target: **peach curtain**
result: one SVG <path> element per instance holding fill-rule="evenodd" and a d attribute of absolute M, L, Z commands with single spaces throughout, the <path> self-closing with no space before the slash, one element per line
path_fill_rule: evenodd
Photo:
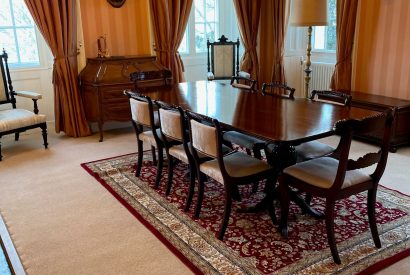
<path fill-rule="evenodd" d="M 337 35 L 337 48 L 336 50 L 337 62 L 335 66 L 335 70 L 332 77 L 331 85 L 331 89 L 336 90 L 351 91 L 352 67 L 352 57 L 354 37 L 356 22 L 356 18 L 359 0 L 337 0 L 337 25 L 336 29 Z"/>
<path fill-rule="evenodd" d="M 269 82 L 276 81 L 285 83 L 284 62 L 284 52 L 285 36 L 287 29 L 289 14 L 289 0 L 261 0 L 262 4 L 261 11 L 261 17 L 259 35 L 260 82 Z"/>
<path fill-rule="evenodd" d="M 259 64 L 257 50 L 257 42 L 261 9 L 261 0 L 233 0 L 234 4 L 238 21 L 241 38 L 243 42 L 245 50 L 241 60 L 240 69 L 249 73 L 253 79 L 258 80 L 259 78 Z"/>
<path fill-rule="evenodd" d="M 185 81 L 183 63 L 178 52 L 178 48 L 182 40 L 186 27 L 193 1 L 194 0 L 150 0 L 150 5 L 151 17 L 155 42 L 155 50 L 160 63 L 171 70 L 173 75 L 173 81 L 177 83 Z"/>
<path fill-rule="evenodd" d="M 57 133 L 62 131 L 69 136 L 76 137 L 90 135 L 91 133 L 85 118 L 83 107 L 81 101 L 77 79 L 78 72 L 77 65 L 77 13 L 75 0 L 61 0 L 57 1 L 51 0 L 24 0 L 39 29 L 51 50 L 54 57 L 53 77 L 55 109 L 55 127 Z"/>

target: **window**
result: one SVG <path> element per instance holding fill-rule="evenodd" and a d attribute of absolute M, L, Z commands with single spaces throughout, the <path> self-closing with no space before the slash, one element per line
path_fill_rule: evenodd
<path fill-rule="evenodd" d="M 236 17 L 232 1 L 220 0 L 194 0 L 190 16 L 184 36 L 178 51 L 182 54 L 187 55 L 203 54 L 207 52 L 207 38 L 211 41 L 215 41 L 223 34 L 233 41 L 239 37 L 239 32 L 236 21 Z"/>
<path fill-rule="evenodd" d="M 336 0 L 328 0 L 328 9 L 329 25 L 327 26 L 314 27 L 313 30 L 312 40 L 313 50 L 333 51 L 334 53 L 336 50 Z"/>
<path fill-rule="evenodd" d="M 0 48 L 5 49 L 8 54 L 10 67 L 31 67 L 40 65 L 39 54 L 35 26 L 34 22 L 23 0 L 2 0 L 2 6 L 0 10 Z"/>

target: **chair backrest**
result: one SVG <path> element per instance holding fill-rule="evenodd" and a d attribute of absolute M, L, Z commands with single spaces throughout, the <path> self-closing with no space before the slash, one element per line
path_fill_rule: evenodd
<path fill-rule="evenodd" d="M 313 90 L 311 93 L 310 98 L 311 100 L 341 105 L 346 106 L 350 106 L 351 99 L 352 99 L 351 95 L 344 93 L 340 91 L 318 90 Z"/>
<path fill-rule="evenodd" d="M 15 100 L 13 88 L 10 75 L 8 64 L 8 56 L 4 49 L 3 52 L 0 56 L 0 105 L 3 104 L 12 104 L 13 108 L 16 108 L 16 100 Z"/>
<path fill-rule="evenodd" d="M 250 74 L 246 72 L 240 71 L 237 76 L 232 76 L 231 79 L 231 83 L 230 81 L 231 86 L 235 87 L 236 88 L 248 90 L 253 91 L 256 89 L 256 80 L 252 79 Z"/>
<path fill-rule="evenodd" d="M 187 132 L 188 127 L 186 121 L 184 112 L 181 107 L 174 106 L 161 101 L 154 101 L 159 107 L 159 111 L 160 125 L 161 131 L 165 138 L 166 139 L 174 140 L 183 142 L 188 144 L 189 138 Z"/>
<path fill-rule="evenodd" d="M 223 34 L 218 40 L 220 42 L 210 42 L 207 39 L 207 64 L 208 74 L 211 72 L 213 75 L 213 79 L 230 79 L 233 75 L 237 75 L 239 71 L 239 47 L 240 43 L 238 38 L 236 42 L 230 41 Z"/>
<path fill-rule="evenodd" d="M 155 139 L 159 138 L 155 130 L 157 128 L 155 119 L 154 114 L 155 110 L 154 109 L 153 103 L 150 97 L 128 90 L 124 93 L 129 96 L 130 110 L 131 108 L 132 121 L 136 129 L 137 133 L 141 133 L 143 126 L 151 128 L 153 131 Z"/>
<path fill-rule="evenodd" d="M 332 188 L 336 190 L 340 189 L 343 183 L 345 177 L 346 171 L 360 169 L 377 164 L 375 169 L 371 176 L 373 183 L 377 185 L 385 169 L 389 150 L 389 146 L 392 133 L 393 125 L 396 109 L 388 109 L 383 113 L 360 120 L 350 119 L 340 121 L 335 124 L 336 133 L 341 136 L 340 142 L 338 147 L 334 152 L 333 156 L 339 159 L 339 165 L 335 181 Z M 383 139 L 378 152 L 373 152 L 367 153 L 355 160 L 349 159 L 350 148 L 352 139 L 355 134 L 359 134 L 361 135 L 375 132 L 376 131 L 383 131 Z"/>
<path fill-rule="evenodd" d="M 263 83 L 261 91 L 262 94 L 265 95 L 277 96 L 280 97 L 293 99 L 294 95 L 295 89 L 283 83 L 277 82 L 273 82 L 269 83 Z"/>

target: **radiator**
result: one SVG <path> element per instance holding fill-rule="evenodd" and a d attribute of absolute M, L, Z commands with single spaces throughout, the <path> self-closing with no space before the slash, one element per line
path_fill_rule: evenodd
<path fill-rule="evenodd" d="M 331 78 L 334 71 L 334 64 L 324 63 L 312 63 L 311 67 L 312 71 L 310 75 L 311 77 L 310 83 L 309 87 L 310 91 L 315 90 L 329 90 L 330 88 Z M 302 69 L 303 76 L 302 77 L 302 87 L 304 87 L 304 81 L 305 73 Z"/>

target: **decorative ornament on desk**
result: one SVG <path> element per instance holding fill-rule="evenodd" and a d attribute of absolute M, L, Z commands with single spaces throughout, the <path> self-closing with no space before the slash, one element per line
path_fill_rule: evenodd
<path fill-rule="evenodd" d="M 100 36 L 97 38 L 97 42 L 98 48 L 97 57 L 101 58 L 105 58 L 110 57 L 109 51 L 107 47 L 107 44 L 106 35 L 102 36 Z"/>
<path fill-rule="evenodd" d="M 107 0 L 107 2 L 113 6 L 115 8 L 119 8 L 124 4 L 126 0 Z"/>

